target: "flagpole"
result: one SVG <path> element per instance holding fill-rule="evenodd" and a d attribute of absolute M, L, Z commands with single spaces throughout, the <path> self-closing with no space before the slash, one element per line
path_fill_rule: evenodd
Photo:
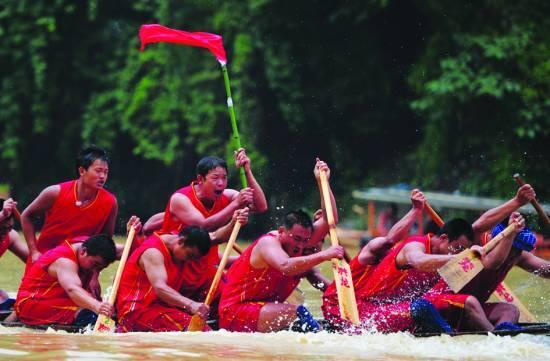
<path fill-rule="evenodd" d="M 230 82 L 228 74 L 227 67 L 225 63 L 221 63 L 221 66 L 223 74 L 226 93 L 227 95 L 227 104 L 230 117 L 231 124 L 233 135 L 233 140 L 236 146 L 237 150 L 241 148 L 241 144 L 238 130 L 231 92 L 230 86 Z M 244 167 L 240 167 L 239 173 L 241 181 L 243 188 L 246 188 L 248 185 L 246 177 L 244 170 Z"/>

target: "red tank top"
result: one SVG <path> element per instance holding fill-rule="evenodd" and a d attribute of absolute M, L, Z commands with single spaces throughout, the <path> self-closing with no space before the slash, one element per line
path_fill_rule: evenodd
<path fill-rule="evenodd" d="M 60 245 L 44 253 L 26 272 L 21 283 L 17 296 L 16 307 L 30 298 L 34 301 L 45 301 L 62 298 L 70 298 L 56 278 L 52 277 L 47 270 L 52 263 L 61 258 L 66 258 L 74 262 L 78 265 L 77 255 L 71 246 L 70 242 L 66 241 Z"/>
<path fill-rule="evenodd" d="M 376 265 L 362 265 L 358 260 L 358 255 L 351 260 L 350 264 L 350 268 L 356 297 L 360 297 L 362 290 L 366 288 L 371 271 L 376 268 Z M 332 282 L 327 288 L 324 293 L 324 297 L 337 297 L 337 291 L 335 282 Z"/>
<path fill-rule="evenodd" d="M 81 207 L 76 206 L 76 180 L 73 180 L 59 184 L 60 188 L 59 194 L 52 208 L 46 212 L 45 221 L 38 239 L 37 240 L 37 247 L 39 252 L 43 253 L 55 247 L 66 239 L 71 239 L 84 236 L 92 236 L 101 233 L 116 201 L 116 197 L 101 187 L 98 191 L 96 197 L 91 203 L 85 206 Z"/>
<path fill-rule="evenodd" d="M 172 256 L 164 243 L 158 234 L 153 234 L 146 239 L 141 246 L 132 253 L 125 266 L 120 283 L 116 304 L 120 322 L 130 312 L 143 309 L 152 303 L 159 300 L 145 272 L 139 265 L 139 260 L 144 252 L 149 249 L 156 249 L 160 251 L 164 258 L 164 264 L 167 275 L 167 285 L 176 290 L 181 287 L 181 275 L 182 267 L 175 264 L 172 259 Z"/>
<path fill-rule="evenodd" d="M 1 241 L 0 242 L 0 257 L 6 252 L 9 247 L 10 243 L 10 233 L 9 231 L 6 235 L 6 237 Z"/>
<path fill-rule="evenodd" d="M 258 243 L 257 239 L 252 245 L 248 247 L 236 261 L 232 265 L 226 274 L 227 282 L 223 290 L 219 306 L 221 311 L 226 308 L 234 304 L 244 302 L 284 302 L 299 283 L 301 278 L 300 276 L 286 276 L 276 269 L 269 267 L 257 269 L 250 264 L 251 253 Z M 261 238 L 269 235 L 276 236 L 276 232 L 259 237 Z"/>
<path fill-rule="evenodd" d="M 218 245 L 213 245 L 205 256 L 197 260 L 190 261 L 185 263 L 183 273 L 184 283 L 188 289 L 198 288 L 204 286 L 209 280 L 208 272 L 203 271 L 217 266 L 219 262 Z M 206 209 L 195 193 L 194 187 L 195 181 L 190 185 L 177 190 L 174 194 L 178 193 L 187 197 L 198 211 L 205 217 L 209 217 L 218 213 L 230 204 L 231 199 L 225 195 L 218 197 L 213 205 L 210 209 Z M 171 215 L 170 210 L 170 200 L 166 207 L 162 229 L 159 233 L 164 234 L 168 233 L 177 234 L 179 230 L 186 226 L 193 225 L 174 220 Z"/>
<path fill-rule="evenodd" d="M 367 301 L 374 302 L 392 303 L 397 301 L 403 301 L 419 297 L 435 285 L 439 278 L 438 272 L 426 272 L 417 270 L 412 268 L 406 269 L 398 269 L 396 265 L 396 257 L 406 244 L 417 242 L 424 244 L 427 254 L 430 254 L 430 234 L 423 236 L 416 236 L 410 237 L 404 241 L 397 244 L 393 247 L 374 270 L 370 273 L 368 282 L 361 292 L 361 297 Z"/>

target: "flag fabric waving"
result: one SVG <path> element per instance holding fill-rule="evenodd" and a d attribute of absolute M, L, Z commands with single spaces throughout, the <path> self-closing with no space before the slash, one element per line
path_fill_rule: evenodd
<path fill-rule="evenodd" d="M 202 32 L 187 32 L 185 31 L 172 29 L 158 24 L 149 24 L 145 25 L 142 25 L 139 32 L 139 36 L 141 41 L 141 50 L 143 51 L 148 43 L 167 42 L 191 46 L 206 48 L 211 52 L 222 65 L 226 64 L 227 60 L 225 50 L 223 46 L 223 40 L 220 35 Z"/>

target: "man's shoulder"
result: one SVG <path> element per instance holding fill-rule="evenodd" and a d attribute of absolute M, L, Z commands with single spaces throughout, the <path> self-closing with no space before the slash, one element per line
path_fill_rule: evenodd
<path fill-rule="evenodd" d="M 270 247 L 275 245 L 281 245 L 278 239 L 276 231 L 272 231 L 263 235 L 258 238 L 258 244 L 261 248 L 266 247 Z"/>

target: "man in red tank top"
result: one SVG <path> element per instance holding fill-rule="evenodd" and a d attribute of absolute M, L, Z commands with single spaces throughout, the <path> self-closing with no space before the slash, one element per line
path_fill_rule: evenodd
<path fill-rule="evenodd" d="M 87 237 L 97 234 L 103 233 L 112 237 L 118 210 L 116 198 L 103 188 L 108 178 L 109 160 L 105 151 L 97 146 L 91 146 L 80 151 L 77 162 L 78 179 L 50 186 L 44 189 L 38 196 L 24 211 L 21 218 L 23 232 L 27 242 L 32 262 L 36 261 L 41 254 L 55 247 L 65 240 L 77 237 Z M 36 240 L 36 230 L 33 222 L 35 218 L 45 215 L 44 223 L 39 237 Z"/>
<path fill-rule="evenodd" d="M 204 300 L 215 274 L 219 261 L 218 244 L 227 240 L 232 229 L 231 219 L 236 210 L 248 207 L 253 211 L 260 213 L 267 211 L 267 203 L 264 193 L 252 173 L 249 159 L 244 149 L 240 149 L 235 155 L 236 166 L 244 168 L 249 186 L 239 192 L 232 189 L 227 189 L 227 166 L 225 161 L 216 157 L 205 157 L 198 162 L 196 169 L 197 178 L 191 184 L 176 191 L 171 197 L 166 207 L 161 231 L 159 233 L 176 233 L 183 227 L 190 225 L 195 225 L 214 233 L 211 238 L 213 245 L 206 256 L 185 263 L 183 274 L 184 280 L 181 294 L 189 298 L 199 300 Z M 213 307 L 217 310 L 217 302 L 224 284 L 223 279 L 214 298 Z M 145 232 L 149 231 L 146 223 Z"/>
<path fill-rule="evenodd" d="M 13 229 L 14 223 L 14 216 L 16 209 L 17 202 L 10 198 L 6 200 L 0 198 L 0 258 L 8 249 L 24 262 L 28 259 L 28 248 L 24 241 L 20 238 L 18 233 Z M 15 300 L 9 298 L 8 294 L 3 290 L 0 290 L 0 310 L 8 310 L 12 307 Z"/>
<path fill-rule="evenodd" d="M 14 308 L 20 321 L 30 325 L 57 324 L 83 326 L 94 323 L 99 313 L 112 317 L 113 308 L 109 303 L 99 301 L 86 290 L 87 286 L 82 280 L 88 278 L 93 274 L 98 273 L 115 260 L 116 252 L 114 242 L 106 235 L 96 235 L 89 238 L 84 243 L 72 243 L 68 240 L 40 256 L 30 267 L 25 274 L 18 292 Z"/>
<path fill-rule="evenodd" d="M 287 213 L 283 221 L 283 226 L 262 236 L 251 245 L 231 267 L 227 273 L 227 284 L 222 293 L 219 309 L 220 319 L 220 327 L 231 331 L 248 332 L 268 332 L 286 329 L 296 320 L 297 329 L 317 331 L 319 326 L 304 306 L 283 303 L 297 285 L 302 277 L 318 264 L 332 258 L 343 258 L 344 251 L 341 246 L 331 247 L 326 250 L 304 256 L 304 251 L 313 249 L 321 244 L 328 231 L 328 225 L 325 215 L 313 223 L 308 215 L 301 211 Z M 324 162 L 317 160 L 314 172 L 320 189 L 319 175 L 321 170 L 327 171 L 327 176 L 331 176 L 328 167 Z M 331 191 L 331 205 L 336 218 L 337 214 L 334 198 Z M 323 211 L 326 205 L 322 202 Z"/>
<path fill-rule="evenodd" d="M 499 324 L 513 319 L 518 313 L 517 307 L 504 303 L 493 304 L 488 307 L 484 306 L 485 300 L 475 297 L 475 292 L 467 292 L 470 287 L 474 287 L 483 274 L 492 274 L 491 278 L 496 278 L 495 269 L 499 269 L 512 244 L 513 237 L 509 237 L 501 243 L 495 249 L 482 259 L 485 269 L 458 294 L 451 291 L 442 279 L 423 297 L 432 303 L 452 325 L 458 329 L 465 330 L 470 329 L 491 331 Z M 524 221 L 520 214 L 515 211 L 536 197 L 536 193 L 530 185 L 526 184 L 518 188 L 516 195 L 508 201 L 497 207 L 487 211 L 472 225 L 475 233 L 476 243 L 485 245 L 487 232 L 512 214 L 511 218 L 517 225 L 516 233 L 523 227 Z M 480 289 L 488 289 L 485 283 Z"/>
<path fill-rule="evenodd" d="M 515 329 L 519 318 L 519 311 L 514 304 L 503 302 L 488 302 L 489 298 L 498 288 L 512 267 L 518 266 L 526 271 L 545 278 L 550 278 L 550 262 L 530 253 L 534 248 L 536 237 L 531 231 L 525 228 L 509 240 L 500 242 L 490 253 L 485 256 L 484 262 L 487 266 L 459 292 L 468 298 L 469 303 L 464 308 L 481 315 L 482 322 L 477 322 L 466 312 L 462 314 L 451 314 L 454 318 L 442 313 L 451 320 L 459 330 L 486 330 Z M 426 298 L 432 297 L 436 299 L 457 296 L 442 280 L 428 292 Z M 485 243 L 504 229 L 505 225 L 499 224 L 486 236 Z M 513 212 L 509 220 L 521 225 L 525 222 L 518 212 Z M 446 310 L 451 308 L 443 304 L 442 307 Z"/>
<path fill-rule="evenodd" d="M 185 331 L 193 315 L 198 315 L 202 318 L 206 318 L 209 311 L 209 306 L 183 296 L 178 291 L 182 282 L 182 273 L 185 263 L 206 255 L 211 247 L 211 241 L 208 232 L 200 227 L 192 226 L 186 226 L 176 235 L 168 234 L 160 235 L 156 233 L 148 237 L 140 247 L 132 253 L 127 263 L 122 276 L 117 301 L 118 322 L 121 331 L 125 332 L 136 331 Z"/>
<path fill-rule="evenodd" d="M 369 280 L 369 276 L 387 253 L 395 244 L 395 243 L 408 237 L 409 230 L 414 222 L 418 219 L 418 215 L 422 213 L 425 200 L 424 194 L 415 188 L 411 193 L 412 209 L 400 220 L 392 226 L 386 236 L 376 237 L 369 241 L 351 261 L 350 265 L 358 309 L 362 309 L 361 301 L 362 303 L 363 294 L 368 288 Z M 347 329 L 351 328 L 351 324 L 340 317 L 340 312 L 335 282 L 332 282 L 323 295 L 323 300 L 322 309 L 324 317 L 337 329 Z"/>

